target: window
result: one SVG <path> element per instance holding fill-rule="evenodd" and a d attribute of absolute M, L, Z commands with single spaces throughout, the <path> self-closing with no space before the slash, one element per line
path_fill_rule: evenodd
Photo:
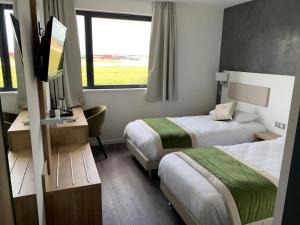
<path fill-rule="evenodd" d="M 13 14 L 12 5 L 6 4 L 0 4 L 0 60 L 0 91 L 6 91 L 13 90 L 17 88 L 17 84 L 16 71 L 15 62 L 14 41 L 14 36 L 12 22 L 10 16 L 11 12 Z"/>
<path fill-rule="evenodd" d="M 151 17 L 134 15 L 83 11 L 77 11 L 77 23 L 78 27 L 81 56 L 82 72 L 82 83 L 85 88 L 123 88 L 146 87 L 148 75 L 148 64 L 151 26 Z"/>

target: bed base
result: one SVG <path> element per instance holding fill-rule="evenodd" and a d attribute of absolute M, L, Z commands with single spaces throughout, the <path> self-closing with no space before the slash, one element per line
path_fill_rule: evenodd
<path fill-rule="evenodd" d="M 171 204 L 175 209 L 182 219 L 186 224 L 187 225 L 198 225 L 198 224 L 195 219 L 191 214 L 180 202 L 177 198 L 161 180 L 160 187 L 161 190 L 167 198 Z"/>
<path fill-rule="evenodd" d="M 127 147 L 133 155 L 138 161 L 146 171 L 148 171 L 150 177 L 151 175 L 152 170 L 154 170 L 158 169 L 159 165 L 160 159 L 156 160 L 149 160 L 134 144 L 128 139 L 126 139 L 126 143 Z"/>

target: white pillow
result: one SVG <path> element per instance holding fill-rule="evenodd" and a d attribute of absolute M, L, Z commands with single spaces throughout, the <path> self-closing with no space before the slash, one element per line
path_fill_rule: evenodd
<path fill-rule="evenodd" d="M 258 115 L 251 113 L 241 111 L 237 110 L 236 110 L 234 114 L 234 116 L 233 120 L 240 123 L 246 123 L 250 122 L 255 121 L 258 119 Z"/>
<path fill-rule="evenodd" d="M 209 113 L 210 118 L 213 120 L 215 120 L 215 110 L 211 110 Z"/>
<path fill-rule="evenodd" d="M 209 112 L 209 115 L 214 116 L 215 114 L 215 110 L 213 110 Z"/>
<path fill-rule="evenodd" d="M 213 115 L 213 119 L 216 120 L 232 120 L 232 118 L 236 104 L 236 102 L 228 102 L 230 103 L 226 103 L 217 105 L 216 104 L 215 115 Z"/>

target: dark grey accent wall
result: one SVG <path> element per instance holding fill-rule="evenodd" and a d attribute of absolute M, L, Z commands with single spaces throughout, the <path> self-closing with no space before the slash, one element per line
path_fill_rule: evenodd
<path fill-rule="evenodd" d="M 286 75 L 295 75 L 296 65 L 300 51 L 300 0 L 255 0 L 246 3 L 225 9 L 223 31 L 221 56 L 220 65 L 220 71 L 227 70 L 261 73 L 279 74 Z"/>

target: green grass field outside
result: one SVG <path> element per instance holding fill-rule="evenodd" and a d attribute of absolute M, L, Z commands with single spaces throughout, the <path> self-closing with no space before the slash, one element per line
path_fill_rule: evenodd
<path fill-rule="evenodd" d="M 147 64 L 139 63 L 125 63 L 121 60 L 111 60 L 103 59 L 105 60 L 94 59 L 94 84 L 97 85 L 138 85 L 142 84 L 142 85 L 147 83 L 148 72 L 148 68 Z M 17 88 L 17 80 L 16 75 L 15 60 L 13 56 L 10 56 L 11 71 L 13 88 Z M 87 86 L 86 63 L 84 58 L 82 58 L 82 80 L 83 86 Z M 0 89 L 4 87 L 3 77 L 2 70 L 0 69 Z M 0 59 L 0 66 L 1 69 L 1 61 Z"/>
<path fill-rule="evenodd" d="M 12 82 L 13 88 L 17 88 L 17 80 L 16 73 L 15 60 L 14 56 L 10 56 L 10 65 L 11 65 L 10 67 L 12 79 Z M 4 86 L 3 75 L 2 68 L 1 59 L 0 62 L 0 88 L 3 88 Z"/>
<path fill-rule="evenodd" d="M 121 60 L 99 59 L 94 59 L 94 84 L 97 85 L 138 85 L 147 83 L 148 73 L 148 68 L 147 63 L 131 62 L 125 62 Z M 87 86 L 87 82 L 86 67 L 85 58 L 82 58 L 82 80 L 83 86 Z"/>
<path fill-rule="evenodd" d="M 1 57 L 0 59 L 0 88 L 3 88 L 4 86 L 3 77 L 2 66 L 1 61 Z"/>

